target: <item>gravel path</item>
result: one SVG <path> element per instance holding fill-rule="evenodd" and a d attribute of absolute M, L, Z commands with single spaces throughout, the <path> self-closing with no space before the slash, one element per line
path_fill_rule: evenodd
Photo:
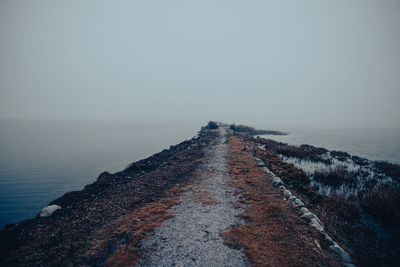
<path fill-rule="evenodd" d="M 242 250 L 232 249 L 225 245 L 220 233 L 226 230 L 229 226 L 240 224 L 240 220 L 237 216 L 243 210 L 233 208 L 237 198 L 233 196 L 233 189 L 227 183 L 229 178 L 228 163 L 229 147 L 227 143 L 226 130 L 220 127 L 220 136 L 210 147 L 207 153 L 207 160 L 197 171 L 198 177 L 190 190 L 184 193 L 180 204 L 171 208 L 175 213 L 175 217 L 165 221 L 161 227 L 157 228 L 151 236 L 142 243 L 142 247 L 147 251 L 137 266 L 191 266 L 195 265 L 204 266 L 246 266 L 248 262 Z M 214 201 L 214 203 L 202 203 L 198 197 Z"/>

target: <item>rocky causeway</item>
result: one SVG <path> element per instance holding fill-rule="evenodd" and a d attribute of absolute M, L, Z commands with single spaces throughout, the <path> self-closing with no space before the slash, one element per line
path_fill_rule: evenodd
<path fill-rule="evenodd" d="M 253 136 L 260 133 L 287 134 L 276 131 L 263 131 L 245 126 L 211 122 L 194 137 L 150 157 L 131 164 L 124 170 L 113 174 L 105 172 L 81 191 L 71 192 L 51 202 L 34 218 L 15 224 L 10 224 L 0 231 L 0 266 L 259 266 L 394 266 L 400 262 L 399 236 L 399 166 L 387 163 L 377 163 L 351 156 L 346 153 L 307 146 L 297 147 Z M 322 170 L 317 169 L 310 171 L 305 166 L 329 166 Z M 340 170 L 335 168 L 334 164 L 342 166 Z"/>

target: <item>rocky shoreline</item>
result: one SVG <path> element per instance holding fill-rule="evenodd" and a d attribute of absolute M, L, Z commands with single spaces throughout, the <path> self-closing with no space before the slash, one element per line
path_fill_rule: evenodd
<path fill-rule="evenodd" d="M 237 126 L 211 122 L 194 137 L 148 158 L 131 164 L 123 171 L 112 174 L 105 172 L 99 175 L 96 181 L 80 191 L 68 193 L 52 202 L 37 217 L 15 224 L 7 225 L 0 233 L 0 266 L 130 266 L 138 263 L 144 266 L 150 266 L 161 260 L 166 265 L 184 263 L 190 265 L 211 263 L 218 259 L 219 265 L 227 265 L 236 257 L 236 265 L 274 266 L 278 265 L 331 266 L 394 266 L 400 263 L 400 220 L 399 165 L 380 162 L 373 162 L 341 152 L 305 145 L 297 147 L 253 136 L 262 132 L 285 134 L 278 131 L 264 131 L 241 125 Z M 211 247 L 220 252 L 210 259 Z M 219 221 L 218 227 L 210 227 Z M 230 249 L 244 252 L 238 254 Z"/>

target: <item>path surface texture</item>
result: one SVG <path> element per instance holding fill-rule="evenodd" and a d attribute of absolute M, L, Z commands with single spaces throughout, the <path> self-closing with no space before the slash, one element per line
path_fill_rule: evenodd
<path fill-rule="evenodd" d="M 228 185 L 229 176 L 228 167 L 229 148 L 225 129 L 220 127 L 219 131 L 220 135 L 210 147 L 206 155 L 207 159 L 196 172 L 196 176 L 190 190 L 184 193 L 180 203 L 172 208 L 176 216 L 163 222 L 162 226 L 156 229 L 154 233 L 142 243 L 142 247 L 147 251 L 138 266 L 191 266 L 195 265 L 204 266 L 247 266 L 247 260 L 242 250 L 233 249 L 225 245 L 220 233 L 226 231 L 229 226 L 237 225 L 241 222 L 238 216 L 243 210 L 233 208 L 237 199 L 233 194 L 233 188 Z"/>

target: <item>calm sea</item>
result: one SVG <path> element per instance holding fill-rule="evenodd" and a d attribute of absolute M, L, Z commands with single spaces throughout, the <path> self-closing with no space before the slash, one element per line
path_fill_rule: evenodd
<path fill-rule="evenodd" d="M 281 130 L 289 132 L 289 135 L 283 136 L 264 135 L 263 137 L 286 143 L 296 145 L 307 144 L 319 147 L 323 147 L 332 150 L 344 151 L 350 154 L 373 160 L 382 161 L 388 161 L 394 163 L 400 164 L 400 129 L 337 129 L 315 128 L 281 128 Z"/>
<path fill-rule="evenodd" d="M 200 128 L 200 123 L 163 123 L 70 121 L 10 120 L 0 120 L 0 229 L 7 223 L 16 222 L 35 216 L 40 210 L 45 205 L 69 191 L 82 189 L 85 185 L 94 181 L 101 172 L 106 171 L 113 173 L 122 170 L 130 163 L 152 155 L 172 145 L 194 136 Z"/>
<path fill-rule="evenodd" d="M 200 128 L 201 123 L 166 123 L 71 121 L 0 120 L 0 229 L 7 223 L 20 221 L 35 216 L 40 210 L 45 205 L 69 191 L 82 189 L 86 184 L 93 182 L 102 171 L 114 172 L 122 170 L 130 163 L 149 156 L 195 135 Z M 276 140 L 296 144 L 309 144 L 347 152 L 374 160 L 387 160 L 393 162 L 400 163 L 400 131 L 333 130 L 313 129 L 290 129 L 280 128 L 292 132 L 287 136 L 267 136 Z"/>

